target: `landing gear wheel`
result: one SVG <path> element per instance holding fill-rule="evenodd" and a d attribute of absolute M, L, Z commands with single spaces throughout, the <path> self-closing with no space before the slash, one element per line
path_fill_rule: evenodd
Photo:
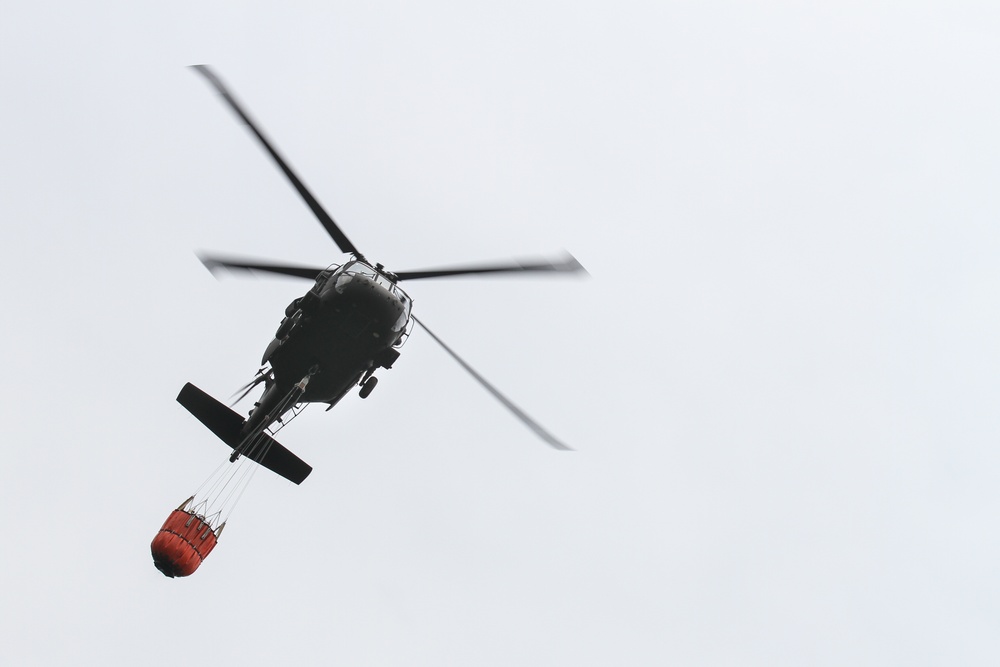
<path fill-rule="evenodd" d="M 367 398 L 371 394 L 378 382 L 378 378 L 373 376 L 365 381 L 358 395 L 363 399 Z"/>

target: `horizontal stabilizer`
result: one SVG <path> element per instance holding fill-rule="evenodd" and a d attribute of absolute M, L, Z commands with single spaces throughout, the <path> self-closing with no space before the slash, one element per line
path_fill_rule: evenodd
<path fill-rule="evenodd" d="M 240 415 L 190 383 L 187 383 L 177 396 L 177 401 L 198 419 L 226 444 L 234 449 L 239 446 L 242 440 L 241 428 L 244 420 Z M 248 452 L 240 452 L 245 456 L 296 484 L 300 484 L 312 471 L 311 467 L 265 433 L 260 435 L 262 446 L 255 446 Z"/>

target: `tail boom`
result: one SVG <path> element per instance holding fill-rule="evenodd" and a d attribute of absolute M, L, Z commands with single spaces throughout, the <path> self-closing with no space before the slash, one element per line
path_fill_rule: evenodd
<path fill-rule="evenodd" d="M 177 395 L 177 401 L 227 445 L 235 450 L 243 441 L 241 430 L 244 421 L 240 415 L 192 384 L 188 382 Z M 239 453 L 298 485 L 311 473 L 312 468 L 264 432 L 258 438 L 259 445 Z"/>

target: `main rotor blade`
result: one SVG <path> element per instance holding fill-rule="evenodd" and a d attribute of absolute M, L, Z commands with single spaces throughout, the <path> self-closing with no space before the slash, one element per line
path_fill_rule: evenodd
<path fill-rule="evenodd" d="M 554 437 L 505 396 L 469 365 L 423 323 L 414 316 L 411 316 L 442 348 L 500 402 L 537 435 L 553 448 L 566 451 L 572 451 L 572 449 Z"/>
<path fill-rule="evenodd" d="M 225 258 L 198 254 L 199 259 L 208 270 L 214 274 L 220 269 L 270 272 L 283 275 L 313 280 L 325 269 L 321 268 L 279 264 L 255 261 L 239 258 Z"/>
<path fill-rule="evenodd" d="M 217 76 L 205 64 L 192 66 L 207 79 L 225 100 L 236 114 L 244 121 L 285 175 L 342 251 L 346 253 L 351 253 L 359 257 L 363 257 L 338 226 L 332 218 L 315 198 L 247 114 Z"/>
<path fill-rule="evenodd" d="M 501 273 L 536 272 L 558 272 L 565 273 L 580 272 L 587 273 L 585 268 L 568 252 L 565 258 L 556 262 L 544 261 L 516 261 L 510 264 L 485 265 L 398 272 L 394 274 L 399 280 L 409 280 L 477 274 Z"/>

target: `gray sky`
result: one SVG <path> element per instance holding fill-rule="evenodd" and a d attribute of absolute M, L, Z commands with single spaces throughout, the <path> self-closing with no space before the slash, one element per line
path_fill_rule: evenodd
<path fill-rule="evenodd" d="M 8 664 L 238 664 L 451 665 L 994 665 L 1000 656 L 998 542 L 1000 267 L 999 10 L 987 2 L 659 2 L 577 3 L 536 0 L 529 3 L 129 3 L 7 2 L 0 28 L 0 180 L 4 450 L 0 563 L 0 657 Z M 348 235 L 368 256 L 397 270 L 571 250 L 591 272 L 591 280 L 474 279 L 412 284 L 415 312 L 469 361 L 577 452 L 560 454 L 532 437 L 418 330 L 367 402 L 351 396 L 329 414 L 312 407 L 279 438 L 316 469 L 301 488 L 259 473 L 210 559 L 188 580 L 167 580 L 153 568 L 147 546 L 164 518 L 229 452 L 173 400 L 187 380 L 223 399 L 250 377 L 287 303 L 307 286 L 283 279 L 215 280 L 197 263 L 196 248 L 320 265 L 341 259 L 336 247 L 217 95 L 185 65 L 209 62 L 244 101 Z"/>

